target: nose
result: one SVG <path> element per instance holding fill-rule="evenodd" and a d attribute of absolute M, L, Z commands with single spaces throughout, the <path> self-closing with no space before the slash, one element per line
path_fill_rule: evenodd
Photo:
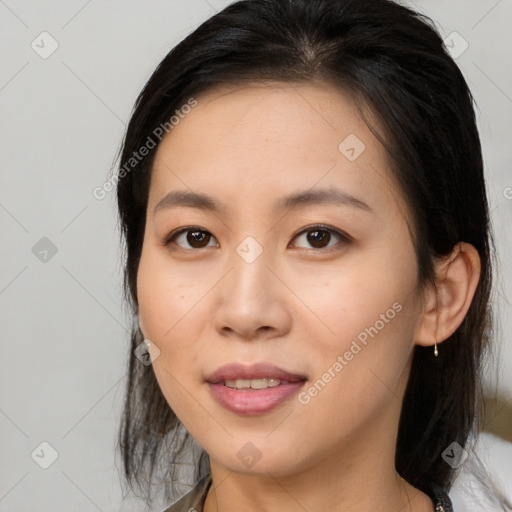
<path fill-rule="evenodd" d="M 229 263 L 231 270 L 215 289 L 216 294 L 214 318 L 216 331 L 223 336 L 237 338 L 243 340 L 268 339 L 283 336 L 290 330 L 292 317 L 290 309 L 292 305 L 290 293 L 277 276 L 276 266 L 265 249 L 262 254 L 254 261 L 250 262 L 246 261 L 235 252 Z"/>

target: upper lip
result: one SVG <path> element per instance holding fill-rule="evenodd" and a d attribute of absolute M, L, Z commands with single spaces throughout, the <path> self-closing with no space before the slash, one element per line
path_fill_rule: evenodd
<path fill-rule="evenodd" d="M 246 379 L 250 380 L 254 379 L 271 378 L 292 382 L 297 382 L 307 379 L 304 375 L 293 373 L 280 368 L 270 363 L 264 362 L 250 365 L 246 365 L 238 363 L 232 363 L 221 366 L 206 378 L 207 382 L 214 384 L 230 380 Z"/>

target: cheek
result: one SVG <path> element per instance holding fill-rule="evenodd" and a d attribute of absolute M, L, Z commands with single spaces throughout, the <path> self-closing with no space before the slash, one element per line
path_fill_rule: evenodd
<path fill-rule="evenodd" d="M 142 254 L 137 277 L 137 287 L 140 323 L 144 328 L 144 336 L 152 341 L 160 351 L 159 355 L 152 363 L 153 370 L 163 394 L 172 409 L 180 418 L 200 415 L 201 411 L 194 411 L 194 405 L 199 401 L 192 398 L 195 393 L 195 384 L 200 378 L 201 354 L 197 340 L 201 339 L 202 326 L 200 322 L 208 317 L 204 309 L 204 304 L 201 299 L 212 284 L 193 277 L 170 266 L 166 258 L 155 251 L 148 251 Z"/>
<path fill-rule="evenodd" d="M 146 331 L 144 334 L 153 341 L 166 345 L 168 340 L 178 338 L 184 342 L 184 336 L 183 329 L 185 325 L 189 328 L 196 324 L 193 320 L 202 310 L 201 300 L 210 285 L 208 279 L 198 278 L 198 275 L 209 275 L 199 269 L 196 263 L 193 270 L 184 266 L 172 265 L 165 254 L 155 250 L 143 250 L 137 276 L 137 291 L 139 306 L 139 317 Z"/>
<path fill-rule="evenodd" d="M 206 303 L 201 300 L 211 285 L 177 270 L 171 266 L 166 258 L 155 251 L 142 254 L 137 277 L 137 288 L 139 307 L 139 317 L 144 336 L 157 346 L 160 351 L 159 355 L 153 362 L 154 371 L 164 394 L 173 408 L 177 405 L 173 402 L 179 398 L 180 383 L 189 387 L 186 383 L 198 379 L 201 366 L 199 359 L 200 352 L 197 340 L 201 340 L 204 319 L 209 317 L 204 309 Z"/>
<path fill-rule="evenodd" d="M 393 337 L 403 338 L 406 333 L 397 328 L 414 313 L 414 292 L 416 285 L 416 270 L 414 256 L 399 261 L 391 255 L 375 251 L 375 253 L 346 259 L 340 264 L 328 267 L 316 266 L 313 273 L 310 268 L 296 267 L 283 279 L 288 283 L 293 283 L 292 291 L 296 296 L 297 312 L 300 316 L 297 322 L 307 329 L 309 339 L 316 339 L 315 353 L 325 355 L 348 348 L 352 340 L 361 334 L 360 339 L 370 336 L 367 329 L 374 333 L 376 327 L 379 337 L 384 337 L 388 334 Z"/>
<path fill-rule="evenodd" d="M 368 294 L 365 301 L 348 301 L 339 311 L 337 319 L 333 317 L 332 326 L 337 336 L 316 336 L 314 350 L 305 346 L 303 353 L 308 353 L 309 363 L 312 369 L 310 381 L 299 397 L 304 417 L 316 429 L 321 425 L 322 435 L 329 436 L 336 432 L 341 438 L 354 435 L 368 425 L 376 424 L 377 418 L 389 407 L 399 406 L 403 389 L 406 384 L 414 323 L 408 313 L 412 306 L 405 297 L 393 303 L 394 294 L 373 295 Z"/>
<path fill-rule="evenodd" d="M 317 403 L 310 411 L 332 411 L 337 421 L 350 409 L 361 411 L 362 404 L 373 404 L 370 409 L 384 403 L 394 395 L 401 382 L 411 354 L 418 310 L 416 299 L 416 269 L 414 252 L 407 252 L 398 260 L 393 251 L 388 249 L 349 261 L 340 269 L 315 273 L 315 277 L 301 278 L 302 287 L 297 290 L 297 295 L 307 297 L 307 307 L 317 315 L 306 314 L 308 335 L 302 339 L 301 353 L 310 353 L 314 387 L 303 400 L 314 399 Z M 314 350 L 311 350 L 311 340 L 314 340 Z"/>

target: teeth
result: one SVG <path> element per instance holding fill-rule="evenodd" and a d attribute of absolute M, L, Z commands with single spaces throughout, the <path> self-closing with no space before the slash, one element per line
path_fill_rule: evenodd
<path fill-rule="evenodd" d="M 261 379 L 254 379 L 250 380 L 248 379 L 226 380 L 224 385 L 231 388 L 244 389 L 249 389 L 247 388 L 256 389 L 265 389 L 269 387 L 274 387 L 279 386 L 281 382 L 279 379 L 269 378 L 265 378 Z"/>

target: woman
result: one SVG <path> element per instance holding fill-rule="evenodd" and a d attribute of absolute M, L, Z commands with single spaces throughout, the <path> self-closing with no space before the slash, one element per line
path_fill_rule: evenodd
<path fill-rule="evenodd" d="M 194 464 L 196 487 L 166 510 L 228 511 L 233 510 L 369 510 L 452 511 L 448 490 L 469 449 L 480 411 L 480 366 L 489 338 L 491 276 L 489 220 L 480 144 L 470 90 L 429 19 L 388 0 L 247 0 L 236 2 L 205 22 L 165 57 L 140 93 L 124 139 L 118 177 L 118 205 L 126 249 L 125 285 L 135 318 L 130 350 L 129 379 L 119 441 L 127 481 L 148 490 L 154 470 L 162 471 L 167 493 L 180 479 L 187 462 Z"/>

